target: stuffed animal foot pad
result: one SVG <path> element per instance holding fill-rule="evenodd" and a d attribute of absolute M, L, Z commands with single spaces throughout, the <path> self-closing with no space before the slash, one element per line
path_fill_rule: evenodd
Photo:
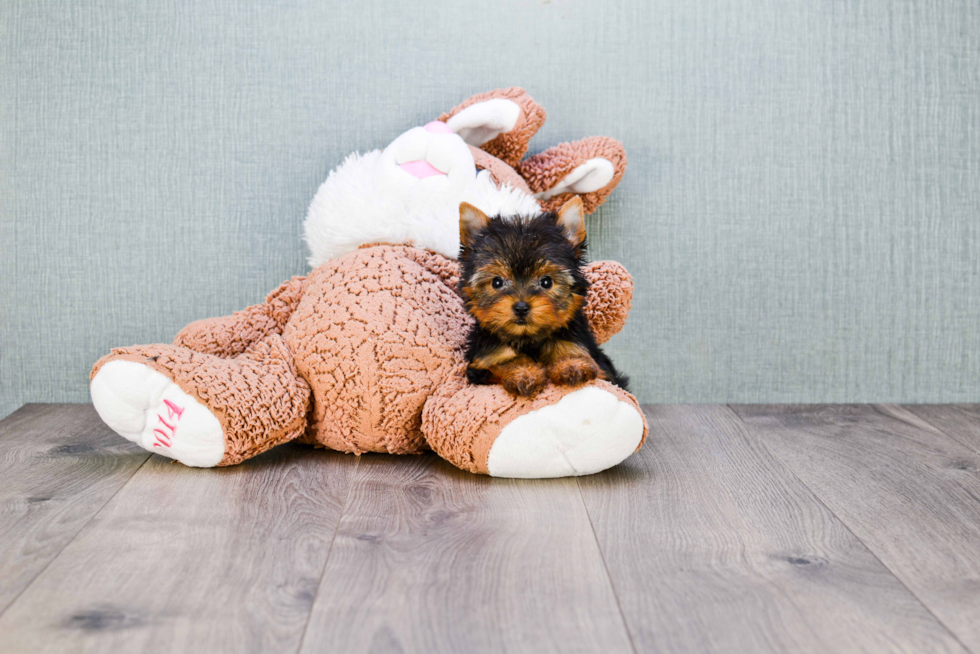
<path fill-rule="evenodd" d="M 179 461 L 190 467 L 211 467 L 217 465 L 225 455 L 225 439 L 220 422 L 210 411 L 185 392 L 167 376 L 135 361 L 117 360 L 106 362 L 91 381 L 91 394 L 96 410 L 104 422 L 117 433 L 147 450 Z"/>
<path fill-rule="evenodd" d="M 556 403 L 518 417 L 503 428 L 490 449 L 487 460 L 487 469 L 491 476 L 517 478 L 550 478 L 593 474 L 617 465 L 635 451 L 640 444 L 644 430 L 643 419 L 635 407 L 601 388 L 587 387 L 569 393 Z"/>
<path fill-rule="evenodd" d="M 606 381 L 595 380 L 583 386 L 571 387 L 549 384 L 534 398 L 515 397 L 498 385 L 471 385 L 460 376 L 449 380 L 428 399 L 423 415 L 423 429 L 428 443 L 438 454 L 458 467 L 475 473 L 507 478 L 552 478 L 593 474 L 617 465 L 639 448 L 648 433 L 646 421 L 634 397 Z"/>

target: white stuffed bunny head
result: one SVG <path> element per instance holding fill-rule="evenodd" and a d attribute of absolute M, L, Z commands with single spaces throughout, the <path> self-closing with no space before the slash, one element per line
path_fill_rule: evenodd
<path fill-rule="evenodd" d="M 437 120 L 403 133 L 383 150 L 351 154 L 321 185 L 310 206 L 304 226 L 312 267 L 371 243 L 408 244 L 456 259 L 459 249 L 459 204 L 465 201 L 489 215 L 511 216 L 532 214 L 558 206 L 573 195 L 581 195 L 588 212 L 594 211 L 619 182 L 627 161 L 620 142 L 604 137 L 591 137 L 574 143 L 562 144 L 522 161 L 528 141 L 544 122 L 545 112 L 521 89 L 511 88 L 474 96 Z"/>

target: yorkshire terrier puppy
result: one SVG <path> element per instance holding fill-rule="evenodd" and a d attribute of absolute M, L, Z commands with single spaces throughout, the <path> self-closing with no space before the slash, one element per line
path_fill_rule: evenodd
<path fill-rule="evenodd" d="M 476 323 L 468 337 L 466 357 L 468 362 L 467 378 L 473 384 L 500 384 L 513 395 L 529 397 L 538 393 L 548 381 L 561 385 L 578 385 L 600 377 L 626 390 L 628 378 L 620 374 L 596 343 L 583 310 L 589 285 L 583 272 L 587 244 L 582 199 L 575 197 L 563 205 L 559 211 L 504 220 L 498 216 L 489 218 L 477 208 L 465 203 L 460 204 L 461 270 L 459 291 Z"/>

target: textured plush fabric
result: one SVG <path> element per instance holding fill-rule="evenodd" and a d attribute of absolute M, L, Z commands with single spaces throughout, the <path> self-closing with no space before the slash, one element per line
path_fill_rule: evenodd
<path fill-rule="evenodd" d="M 611 161 L 615 172 L 611 183 L 598 191 L 580 194 L 586 213 L 591 213 L 605 200 L 622 179 L 627 163 L 625 151 L 621 143 L 615 139 L 607 137 L 590 137 L 571 143 L 563 143 L 522 161 L 517 166 L 517 171 L 527 182 L 533 193 L 542 192 L 555 186 L 577 167 L 587 160 L 600 157 Z M 562 193 L 542 202 L 542 207 L 546 210 L 555 211 L 563 204 L 572 197 L 573 193 Z"/>
<path fill-rule="evenodd" d="M 226 455 L 219 465 L 232 465 L 292 438 L 344 452 L 416 453 L 430 448 L 464 469 L 485 474 L 488 451 L 501 427 L 526 412 L 552 404 L 575 388 L 549 388 L 534 400 L 515 399 L 496 386 L 474 387 L 465 382 L 464 344 L 471 321 L 456 290 L 460 264 L 437 253 L 407 246 L 372 245 L 323 264 L 306 277 L 296 277 L 269 294 L 265 302 L 228 316 L 192 323 L 179 334 L 174 344 L 118 348 L 95 364 L 91 378 L 110 360 L 136 361 L 162 373 L 216 415 L 226 435 Z M 601 342 L 620 330 L 625 322 L 632 294 L 632 280 L 623 267 L 613 262 L 592 262 L 586 269 L 591 295 L 585 311 Z M 593 384 L 636 406 L 632 396 L 604 382 Z"/>
<path fill-rule="evenodd" d="M 600 261 L 588 264 L 586 268 L 586 276 L 590 283 L 585 310 L 591 328 L 598 343 L 603 344 L 623 328 L 632 306 L 633 290 L 633 283 L 631 275 L 621 264 L 611 261 Z"/>
<path fill-rule="evenodd" d="M 266 301 L 225 317 L 211 318 L 193 322 L 178 333 L 174 340 L 174 345 L 222 357 L 231 357 L 242 353 L 252 344 L 271 334 L 281 334 L 286 323 L 302 297 L 306 287 L 306 277 L 297 275 L 268 295 Z"/>
<path fill-rule="evenodd" d="M 435 386 L 450 375 L 461 359 L 468 317 L 456 292 L 446 281 L 455 281 L 440 264 L 441 256 L 421 257 L 413 247 L 379 246 L 360 250 L 320 266 L 309 275 L 307 291 L 282 335 L 294 354 L 299 371 L 311 384 L 314 396 L 309 428 L 310 438 L 325 446 L 338 451 L 408 453 L 424 450 L 425 441 L 420 428 L 422 407 Z M 426 265 L 435 260 L 432 270 Z"/>
<path fill-rule="evenodd" d="M 310 402 L 310 388 L 299 375 L 291 352 L 279 335 L 273 333 L 254 343 L 244 352 L 233 358 L 225 358 L 171 345 L 154 345 L 117 348 L 96 363 L 90 376 L 94 377 L 105 363 L 114 360 L 133 361 L 148 366 L 173 380 L 180 388 L 206 407 L 217 417 L 225 434 L 226 452 L 219 465 L 233 465 L 303 434 Z"/>
<path fill-rule="evenodd" d="M 509 394 L 501 386 L 475 386 L 468 384 L 463 376 L 464 368 L 459 368 L 455 374 L 437 389 L 433 396 L 426 404 L 423 416 L 423 430 L 430 435 L 429 443 L 435 452 L 458 467 L 478 474 L 487 474 L 487 460 L 490 449 L 502 428 L 518 417 L 553 404 L 566 395 L 583 387 L 562 387 L 550 385 L 534 398 L 519 398 Z M 638 450 L 647 438 L 648 430 L 646 419 L 632 395 L 604 381 L 598 380 L 587 384 L 613 393 L 617 398 L 634 406 L 643 420 L 643 433 Z"/>

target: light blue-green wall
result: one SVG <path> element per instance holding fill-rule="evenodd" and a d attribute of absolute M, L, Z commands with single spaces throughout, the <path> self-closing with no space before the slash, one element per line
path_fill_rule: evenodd
<path fill-rule="evenodd" d="M 90 364 L 113 345 L 169 340 L 188 321 L 241 309 L 305 266 L 300 222 L 318 185 L 347 152 L 377 147 L 475 92 L 522 84 L 547 108 L 550 118 L 531 150 L 591 134 L 613 135 L 625 142 L 631 163 L 621 187 L 590 224 L 594 257 L 619 259 L 634 272 L 637 291 L 631 322 L 609 347 L 645 402 L 980 401 L 980 5 L 974 0 L 751 0 L 507 1 L 494 3 L 269 1 L 265 2 L 84 1 L 71 3 L 6 0 L 0 4 L 0 311 L 0 416 L 29 401 L 85 401 Z"/>

